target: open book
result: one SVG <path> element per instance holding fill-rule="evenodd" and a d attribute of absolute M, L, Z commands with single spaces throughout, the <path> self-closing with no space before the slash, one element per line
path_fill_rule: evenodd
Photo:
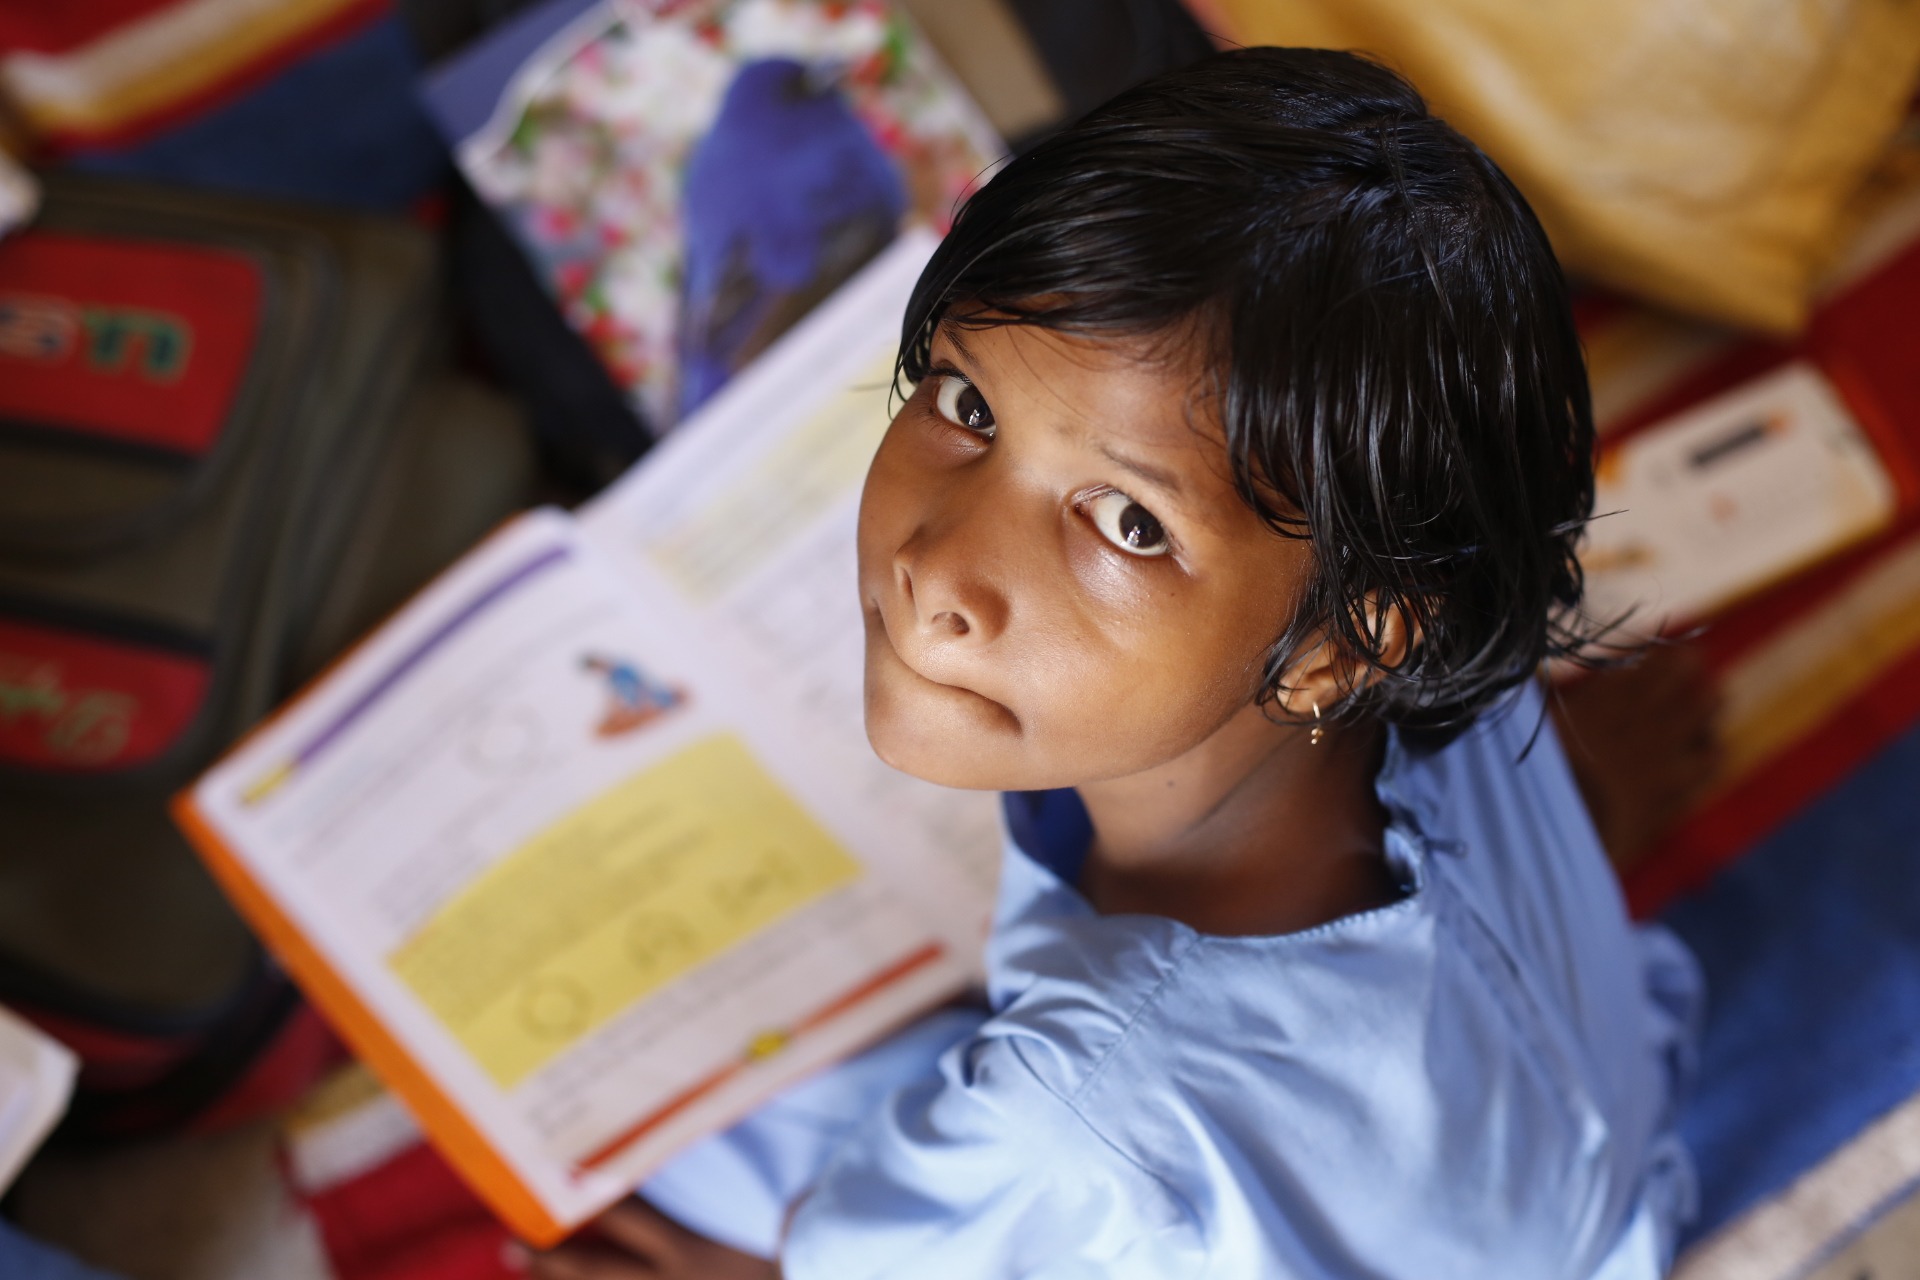
<path fill-rule="evenodd" d="M 992 798 L 930 787 L 885 768 L 864 741 L 860 709 L 863 632 L 854 579 L 854 532 L 861 479 L 887 422 L 899 317 L 933 239 L 904 236 L 578 517 L 547 509 L 521 516 L 470 553 L 178 799 L 175 814 L 238 904 L 314 1001 L 405 1102 L 452 1163 L 524 1239 L 548 1243 L 615 1200 L 686 1144 L 732 1122 L 778 1089 L 869 1042 L 972 981 L 991 906 L 999 843 Z"/>

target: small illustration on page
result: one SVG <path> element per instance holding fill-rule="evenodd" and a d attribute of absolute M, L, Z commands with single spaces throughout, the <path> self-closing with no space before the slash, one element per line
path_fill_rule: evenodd
<path fill-rule="evenodd" d="M 688 697 L 683 689 L 649 678 L 638 665 L 629 660 L 588 654 L 581 663 L 583 669 L 603 677 L 608 687 L 609 703 L 606 712 L 596 728 L 596 735 L 603 737 L 615 737 L 638 730 L 685 703 Z"/>

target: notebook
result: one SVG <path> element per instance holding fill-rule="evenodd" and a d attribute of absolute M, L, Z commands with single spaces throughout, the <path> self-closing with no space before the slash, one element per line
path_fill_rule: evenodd
<path fill-rule="evenodd" d="M 1629 631 L 1652 633 L 1695 622 L 1887 528 L 1902 504 L 1901 491 L 1881 446 L 1829 378 L 1810 362 L 1797 359 L 1632 435 L 1603 453 L 1597 469 L 1595 510 L 1580 554 L 1587 586 L 1584 610 L 1603 623 L 1626 618 Z"/>

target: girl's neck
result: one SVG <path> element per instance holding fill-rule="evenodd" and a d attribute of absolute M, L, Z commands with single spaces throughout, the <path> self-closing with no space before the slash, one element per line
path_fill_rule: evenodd
<path fill-rule="evenodd" d="M 1385 730 L 1373 723 L 1329 728 L 1322 744 L 1311 745 L 1306 727 L 1275 722 L 1251 706 L 1190 752 L 1152 771 L 1080 786 L 1095 832 L 1079 887 L 1102 914 L 1141 913 L 1170 917 L 1208 934 L 1249 935 L 1293 932 L 1392 901 L 1399 895 L 1382 850 L 1386 816 L 1373 791 L 1385 748 Z"/>

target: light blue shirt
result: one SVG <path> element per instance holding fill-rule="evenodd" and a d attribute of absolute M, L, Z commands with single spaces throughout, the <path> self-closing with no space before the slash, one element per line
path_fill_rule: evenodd
<path fill-rule="evenodd" d="M 1663 1273 L 1692 1198 L 1691 1169 L 1669 1126 L 1699 1004 L 1697 970 L 1670 934 L 1632 927 L 1535 689 L 1528 688 L 1445 749 L 1423 755 L 1391 739 L 1376 789 L 1390 816 L 1385 852 L 1406 893 L 1394 904 L 1280 937 L 1218 937 L 1154 916 L 1096 914 L 1073 886 L 1089 832 L 1072 793 L 1010 798 L 1010 839 L 989 962 L 991 1015 L 974 1027 L 915 1034 L 958 1042 L 879 1098 L 873 1078 L 844 1089 L 832 1076 L 808 1086 L 844 1118 L 787 1147 L 787 1170 L 765 1197 L 771 1204 L 806 1188 L 780 1251 L 787 1280 L 861 1280 L 866 1277 L 1339 1278 L 1649 1280 Z M 670 1171 L 661 1207 L 712 1230 Z M 751 1120 L 690 1164 L 752 1141 Z"/>

